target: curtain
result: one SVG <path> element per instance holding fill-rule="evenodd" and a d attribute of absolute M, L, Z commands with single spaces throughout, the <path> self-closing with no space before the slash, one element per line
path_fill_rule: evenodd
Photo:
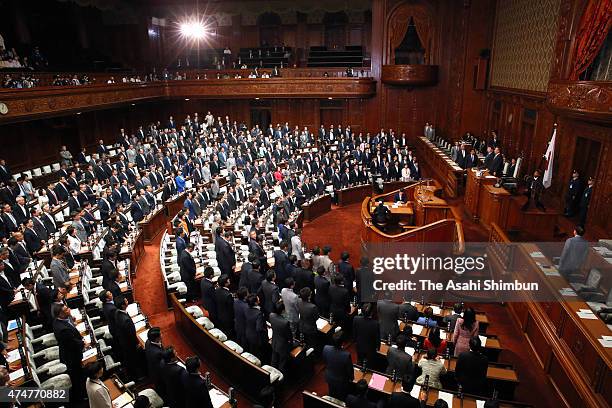
<path fill-rule="evenodd" d="M 585 10 L 581 18 L 576 38 L 577 40 L 575 62 L 570 77 L 571 80 L 578 80 L 580 75 L 588 68 L 598 54 L 605 39 L 612 23 L 612 0 L 589 0 Z"/>

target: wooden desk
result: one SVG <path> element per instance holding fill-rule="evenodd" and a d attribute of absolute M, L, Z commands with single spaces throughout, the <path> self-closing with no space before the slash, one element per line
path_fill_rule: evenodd
<path fill-rule="evenodd" d="M 533 207 L 525 211 L 521 209 L 528 197 L 523 196 L 511 196 L 508 211 L 508 217 L 505 230 L 513 230 L 526 231 L 535 238 L 541 240 L 552 240 L 554 232 L 554 228 L 557 224 L 557 219 L 560 215 L 560 211 L 554 208 L 547 208 L 545 212 Z"/>
<path fill-rule="evenodd" d="M 411 203 L 405 203 L 395 206 L 396 203 L 392 202 L 384 202 L 384 205 L 389 209 L 390 213 L 394 215 L 409 216 L 414 214 Z M 370 209 L 372 213 L 376 210 L 376 205 L 372 205 Z"/>
<path fill-rule="evenodd" d="M 548 258 L 539 256 L 540 248 L 534 244 L 520 244 L 509 255 L 493 251 L 491 256 L 500 260 L 491 263 L 493 276 L 504 273 L 514 275 L 519 279 L 527 273 L 531 276 L 539 277 L 539 283 L 559 295 L 557 300 L 548 302 L 536 301 L 527 293 L 517 293 L 517 302 L 507 302 L 509 310 L 527 340 L 533 363 L 538 365 L 543 369 L 563 404 L 566 408 L 581 407 L 591 408 L 602 407 L 610 407 L 612 399 L 612 348 L 604 348 L 598 340 L 603 335 L 610 335 L 610 330 L 601 319 L 588 320 L 579 318 L 577 310 L 590 308 L 585 302 L 576 297 L 564 297 L 557 290 L 570 286 L 564 277 L 545 274 L 536 262 L 545 265 L 553 264 Z M 503 244 L 510 242 L 501 229 L 495 225 L 491 232 L 490 241 Z"/>
<path fill-rule="evenodd" d="M 214 337 L 195 320 L 192 315 L 187 312 L 182 304 L 177 299 L 174 293 L 169 295 L 173 309 L 176 327 L 195 352 L 196 350 L 202 359 L 215 368 L 216 372 L 234 386 L 238 388 L 254 399 L 259 397 L 260 390 L 270 385 L 270 377 L 268 372 L 248 361 Z"/>
<path fill-rule="evenodd" d="M 482 203 L 479 207 L 479 215 L 480 223 L 488 230 L 492 229 L 490 224 L 495 223 L 502 228 L 506 230 L 511 194 L 504 188 L 489 184 L 484 184 L 484 191 L 481 197 Z"/>
<path fill-rule="evenodd" d="M 342 189 L 337 191 L 338 197 L 338 206 L 344 206 L 357 203 L 362 202 L 365 197 L 372 194 L 372 188 L 371 184 L 365 184 Z"/>
<path fill-rule="evenodd" d="M 166 218 L 164 208 L 159 208 L 154 212 L 138 223 L 139 227 L 142 229 L 143 235 L 143 239 L 145 244 L 150 244 L 160 231 L 165 227 L 166 223 Z"/>
<path fill-rule="evenodd" d="M 464 170 L 455 163 L 449 156 L 436 146 L 424 136 L 415 138 L 416 142 L 415 147 L 419 163 L 424 164 L 426 170 L 432 173 L 426 175 L 440 181 L 444 189 L 445 194 L 449 197 L 453 198 L 458 197 L 462 189 Z"/>
<path fill-rule="evenodd" d="M 497 178 L 493 176 L 488 176 L 488 172 L 483 173 L 482 177 L 478 177 L 476 169 L 472 168 L 467 171 L 467 180 L 464 201 L 467 212 L 473 217 L 474 221 L 478 220 L 480 216 L 480 210 L 481 200 L 484 193 L 484 186 L 496 184 Z"/>
<path fill-rule="evenodd" d="M 185 192 L 178 194 L 175 198 L 171 198 L 164 202 L 164 206 L 165 206 L 168 218 L 171 219 L 184 207 L 184 202 L 186 197 L 186 193 Z"/>
<path fill-rule="evenodd" d="M 331 206 L 332 200 L 330 194 L 324 194 L 313 201 L 307 204 L 302 205 L 303 215 L 305 221 L 309 222 L 330 211 L 331 211 Z"/>

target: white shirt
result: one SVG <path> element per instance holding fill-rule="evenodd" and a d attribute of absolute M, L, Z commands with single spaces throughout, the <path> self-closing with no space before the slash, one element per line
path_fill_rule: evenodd
<path fill-rule="evenodd" d="M 68 240 L 69 248 L 72 254 L 74 255 L 78 255 L 80 251 L 81 245 L 81 241 L 78 237 L 70 235 L 68 235 Z"/>

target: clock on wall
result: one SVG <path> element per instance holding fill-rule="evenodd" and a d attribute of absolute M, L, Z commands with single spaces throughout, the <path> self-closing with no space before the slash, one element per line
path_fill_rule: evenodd
<path fill-rule="evenodd" d="M 3 115 L 7 114 L 8 112 L 8 107 L 5 103 L 1 102 L 0 103 L 0 114 Z"/>

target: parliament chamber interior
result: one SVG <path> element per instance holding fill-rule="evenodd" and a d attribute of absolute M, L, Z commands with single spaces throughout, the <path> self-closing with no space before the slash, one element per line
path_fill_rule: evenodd
<path fill-rule="evenodd" d="M 0 404 L 10 407 L 173 408 L 399 408 L 612 408 L 612 0 L 0 0 Z"/>

